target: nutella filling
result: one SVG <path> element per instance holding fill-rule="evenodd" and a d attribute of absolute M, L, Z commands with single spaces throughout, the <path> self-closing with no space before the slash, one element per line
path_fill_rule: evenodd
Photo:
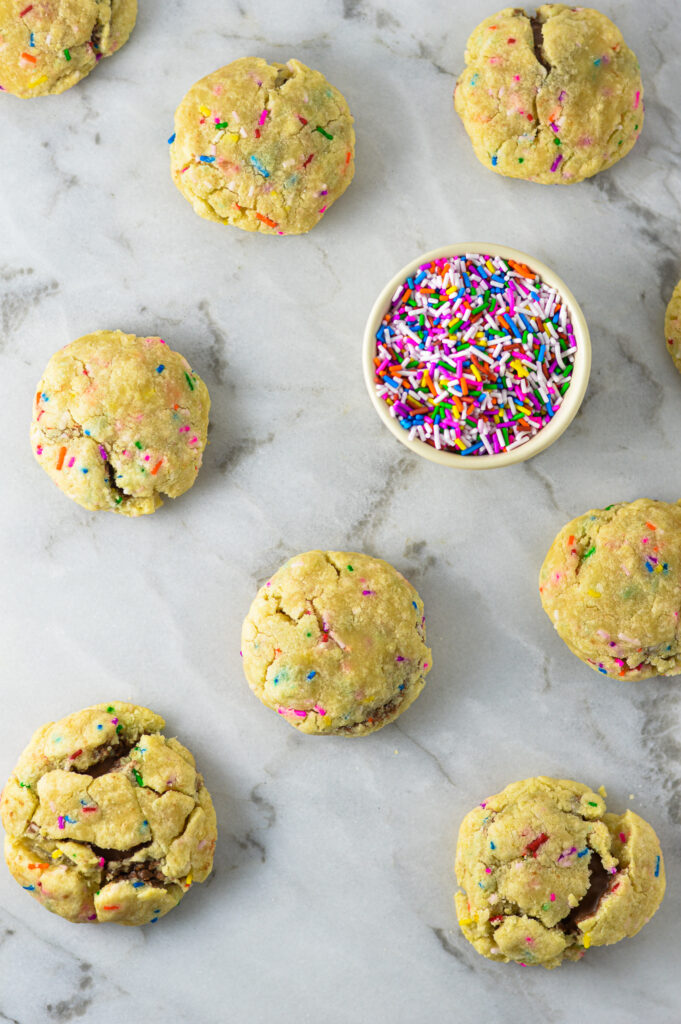
<path fill-rule="evenodd" d="M 580 903 L 571 910 L 570 914 L 559 923 L 559 927 L 566 933 L 578 931 L 578 926 L 580 922 L 596 913 L 605 894 L 610 891 L 613 875 L 606 871 L 601 860 L 597 855 L 592 853 L 590 861 L 590 872 L 589 887 Z"/>

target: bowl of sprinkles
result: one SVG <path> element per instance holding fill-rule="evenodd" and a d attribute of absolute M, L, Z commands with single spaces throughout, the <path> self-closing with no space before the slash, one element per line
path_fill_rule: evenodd
<path fill-rule="evenodd" d="M 416 259 L 399 271 L 380 293 L 367 322 L 364 339 L 364 377 L 375 409 L 396 438 L 417 454 L 436 462 L 465 469 L 488 469 L 523 461 L 548 448 L 564 431 L 577 413 L 586 390 L 592 361 L 588 326 L 579 305 L 563 281 L 547 265 L 513 248 L 487 243 L 463 243 L 436 249 Z"/>

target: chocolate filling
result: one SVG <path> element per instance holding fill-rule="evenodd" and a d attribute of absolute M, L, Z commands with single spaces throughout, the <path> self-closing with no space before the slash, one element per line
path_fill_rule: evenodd
<path fill-rule="evenodd" d="M 537 59 L 549 72 L 552 68 L 545 56 L 543 48 L 543 24 L 536 16 L 529 19 L 532 28 L 534 39 L 534 52 Z"/>
<path fill-rule="evenodd" d="M 126 850 L 121 850 L 101 848 L 93 844 L 89 844 L 92 851 L 99 857 L 104 859 L 107 863 L 122 861 L 131 857 L 134 853 L 151 845 L 151 840 Z"/>
<path fill-rule="evenodd" d="M 582 900 L 577 906 L 573 908 L 568 916 L 559 922 L 559 926 L 564 933 L 577 932 L 579 923 L 596 913 L 605 894 L 610 891 L 611 883 L 614 877 L 603 866 L 601 858 L 592 853 L 590 864 L 590 870 L 589 887 Z"/>
<path fill-rule="evenodd" d="M 160 863 L 157 859 L 140 863 L 126 864 L 108 864 L 105 874 L 106 882 L 127 880 L 133 882 L 137 880 L 156 887 L 163 887 L 169 882 L 160 867 Z"/>
<path fill-rule="evenodd" d="M 69 770 L 96 778 L 122 767 L 120 763 L 132 750 L 136 743 L 111 743 L 104 745 L 93 752 L 95 760 L 88 768 L 81 769 L 72 766 Z"/>

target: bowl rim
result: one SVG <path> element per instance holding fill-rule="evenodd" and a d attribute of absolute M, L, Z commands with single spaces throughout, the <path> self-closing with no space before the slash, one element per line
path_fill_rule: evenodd
<path fill-rule="evenodd" d="M 483 242 L 460 242 L 433 249 L 413 259 L 398 271 L 381 290 L 372 307 L 365 326 L 363 342 L 363 376 L 373 405 L 385 425 L 400 442 L 416 454 L 438 464 L 462 469 L 479 470 L 496 468 L 522 462 L 542 452 L 557 440 L 570 425 L 581 405 L 587 388 L 591 366 L 591 341 L 586 318 L 572 291 L 551 267 L 521 250 L 495 243 Z M 409 439 L 407 432 L 389 412 L 389 408 L 377 394 L 374 383 L 376 344 L 376 334 L 395 291 L 421 264 L 445 257 L 469 254 L 491 255 L 524 263 L 537 272 L 545 282 L 555 289 L 568 304 L 577 345 L 572 379 L 560 408 L 549 424 L 541 429 L 531 439 L 512 451 L 471 457 L 437 449 L 418 439 Z"/>

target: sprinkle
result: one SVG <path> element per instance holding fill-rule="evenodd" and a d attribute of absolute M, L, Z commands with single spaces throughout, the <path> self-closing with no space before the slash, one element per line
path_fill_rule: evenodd
<path fill-rule="evenodd" d="M 592 807 L 596 807 L 598 806 L 597 802 L 589 801 L 588 800 L 587 805 Z"/>
<path fill-rule="evenodd" d="M 33 891 L 35 890 L 35 886 L 33 885 L 30 885 L 26 886 L 22 886 L 22 888 L 29 891 Z"/>
<path fill-rule="evenodd" d="M 641 93 L 638 90 L 635 95 L 634 109 L 637 109 L 639 106 Z M 636 128 L 638 127 L 637 125 Z"/>
<path fill-rule="evenodd" d="M 195 390 L 194 389 L 194 386 L 192 381 L 191 378 L 187 372 L 184 374 L 186 381 L 191 391 Z M 141 444 L 137 446 L 141 448 Z"/>
<path fill-rule="evenodd" d="M 320 126 L 316 126 L 314 130 L 318 132 L 326 138 L 326 139 L 331 140 L 333 139 L 333 135 L 327 132 L 325 129 Z"/>
<path fill-rule="evenodd" d="M 583 857 L 589 853 L 589 851 L 588 847 L 587 847 L 582 850 L 578 852 L 578 858 L 582 858 Z"/>
<path fill-rule="evenodd" d="M 660 855 L 657 855 L 656 859 L 656 863 L 655 867 L 654 874 L 655 877 L 659 877 L 660 869 Z"/>
<path fill-rule="evenodd" d="M 593 546 L 582 556 L 584 560 L 588 558 L 596 551 L 596 548 L 597 547 Z"/>
<path fill-rule="evenodd" d="M 19 14 L 19 17 L 23 17 L 29 12 L 33 9 L 34 4 L 30 4 L 22 10 Z"/>
<path fill-rule="evenodd" d="M 599 599 L 602 596 L 601 593 L 591 588 L 590 587 L 587 591 L 588 595 L 595 599 Z M 595 806 L 597 805 L 592 805 Z"/>
<path fill-rule="evenodd" d="M 264 125 L 268 115 L 268 110 L 264 108 L 260 115 L 258 123 L 260 127 L 261 126 Z"/>
<path fill-rule="evenodd" d="M 205 163 L 211 163 L 215 162 L 216 158 L 217 157 L 213 156 L 202 155 L 199 157 L 199 161 Z"/>
<path fill-rule="evenodd" d="M 67 448 L 62 446 L 60 449 L 57 462 L 56 464 L 56 468 L 59 472 L 62 468 L 67 451 Z"/>
<path fill-rule="evenodd" d="M 525 847 L 526 852 L 530 852 L 535 858 L 539 848 L 547 841 L 549 837 L 546 833 L 542 833 Z"/>
<path fill-rule="evenodd" d="M 99 451 L 101 458 L 106 462 L 108 458 L 108 454 L 106 450 L 103 446 L 99 446 Z"/>
<path fill-rule="evenodd" d="M 174 142 L 176 138 L 176 134 L 174 131 L 171 136 L 167 139 L 169 145 L 173 143 L 175 143 Z"/>
<path fill-rule="evenodd" d="M 317 673 L 314 669 L 307 674 L 307 679 L 310 680 L 314 678 Z"/>
<path fill-rule="evenodd" d="M 33 64 L 37 64 L 37 59 L 36 57 L 25 52 L 22 52 L 21 57 L 26 60 Z"/>
<path fill-rule="evenodd" d="M 105 911 L 115 911 L 121 908 L 120 907 L 119 905 L 106 905 L 101 908 Z"/>
<path fill-rule="evenodd" d="M 590 947 L 591 943 L 591 937 L 590 933 L 585 933 L 583 939 L 583 945 L 584 949 L 588 949 Z"/>
<path fill-rule="evenodd" d="M 77 750 L 69 756 L 69 760 L 74 760 L 82 754 L 83 752 L 82 748 L 80 748 Z"/>
<path fill-rule="evenodd" d="M 266 216 L 256 212 L 256 218 L 267 225 L 273 228 L 277 227 L 277 222 L 274 221 Z"/>
<path fill-rule="evenodd" d="M 137 881 L 132 883 L 133 887 L 134 888 L 139 888 L 144 887 L 145 882 Z"/>
<path fill-rule="evenodd" d="M 250 157 L 250 161 L 257 171 L 265 178 L 269 178 L 269 173 L 258 158 L 253 155 Z"/>
<path fill-rule="evenodd" d="M 363 596 L 368 596 L 375 595 L 375 591 L 368 589 L 362 591 Z"/>
<path fill-rule="evenodd" d="M 64 55 L 67 62 L 71 60 L 71 56 L 69 51 L 70 50 L 66 49 L 63 51 Z"/>
<path fill-rule="evenodd" d="M 58 816 L 58 826 L 60 830 L 64 830 L 65 828 L 65 820 L 64 816 L 59 815 L 61 816 Z"/>
<path fill-rule="evenodd" d="M 555 893 L 551 893 L 550 896 L 550 901 L 555 903 L 556 897 Z"/>
<path fill-rule="evenodd" d="M 398 287 L 376 335 L 374 382 L 378 396 L 390 407 L 390 414 L 413 439 L 462 456 L 494 455 L 526 443 L 558 414 L 570 383 L 577 349 L 570 316 L 561 298 L 528 267 L 514 260 L 469 253 L 424 263 Z"/>
<path fill-rule="evenodd" d="M 161 466 L 163 462 L 163 459 L 160 459 L 151 470 L 151 475 L 156 475 Z"/>
<path fill-rule="evenodd" d="M 139 771 L 133 768 L 132 773 L 138 786 L 143 788 L 144 784 L 143 779 Z"/>

